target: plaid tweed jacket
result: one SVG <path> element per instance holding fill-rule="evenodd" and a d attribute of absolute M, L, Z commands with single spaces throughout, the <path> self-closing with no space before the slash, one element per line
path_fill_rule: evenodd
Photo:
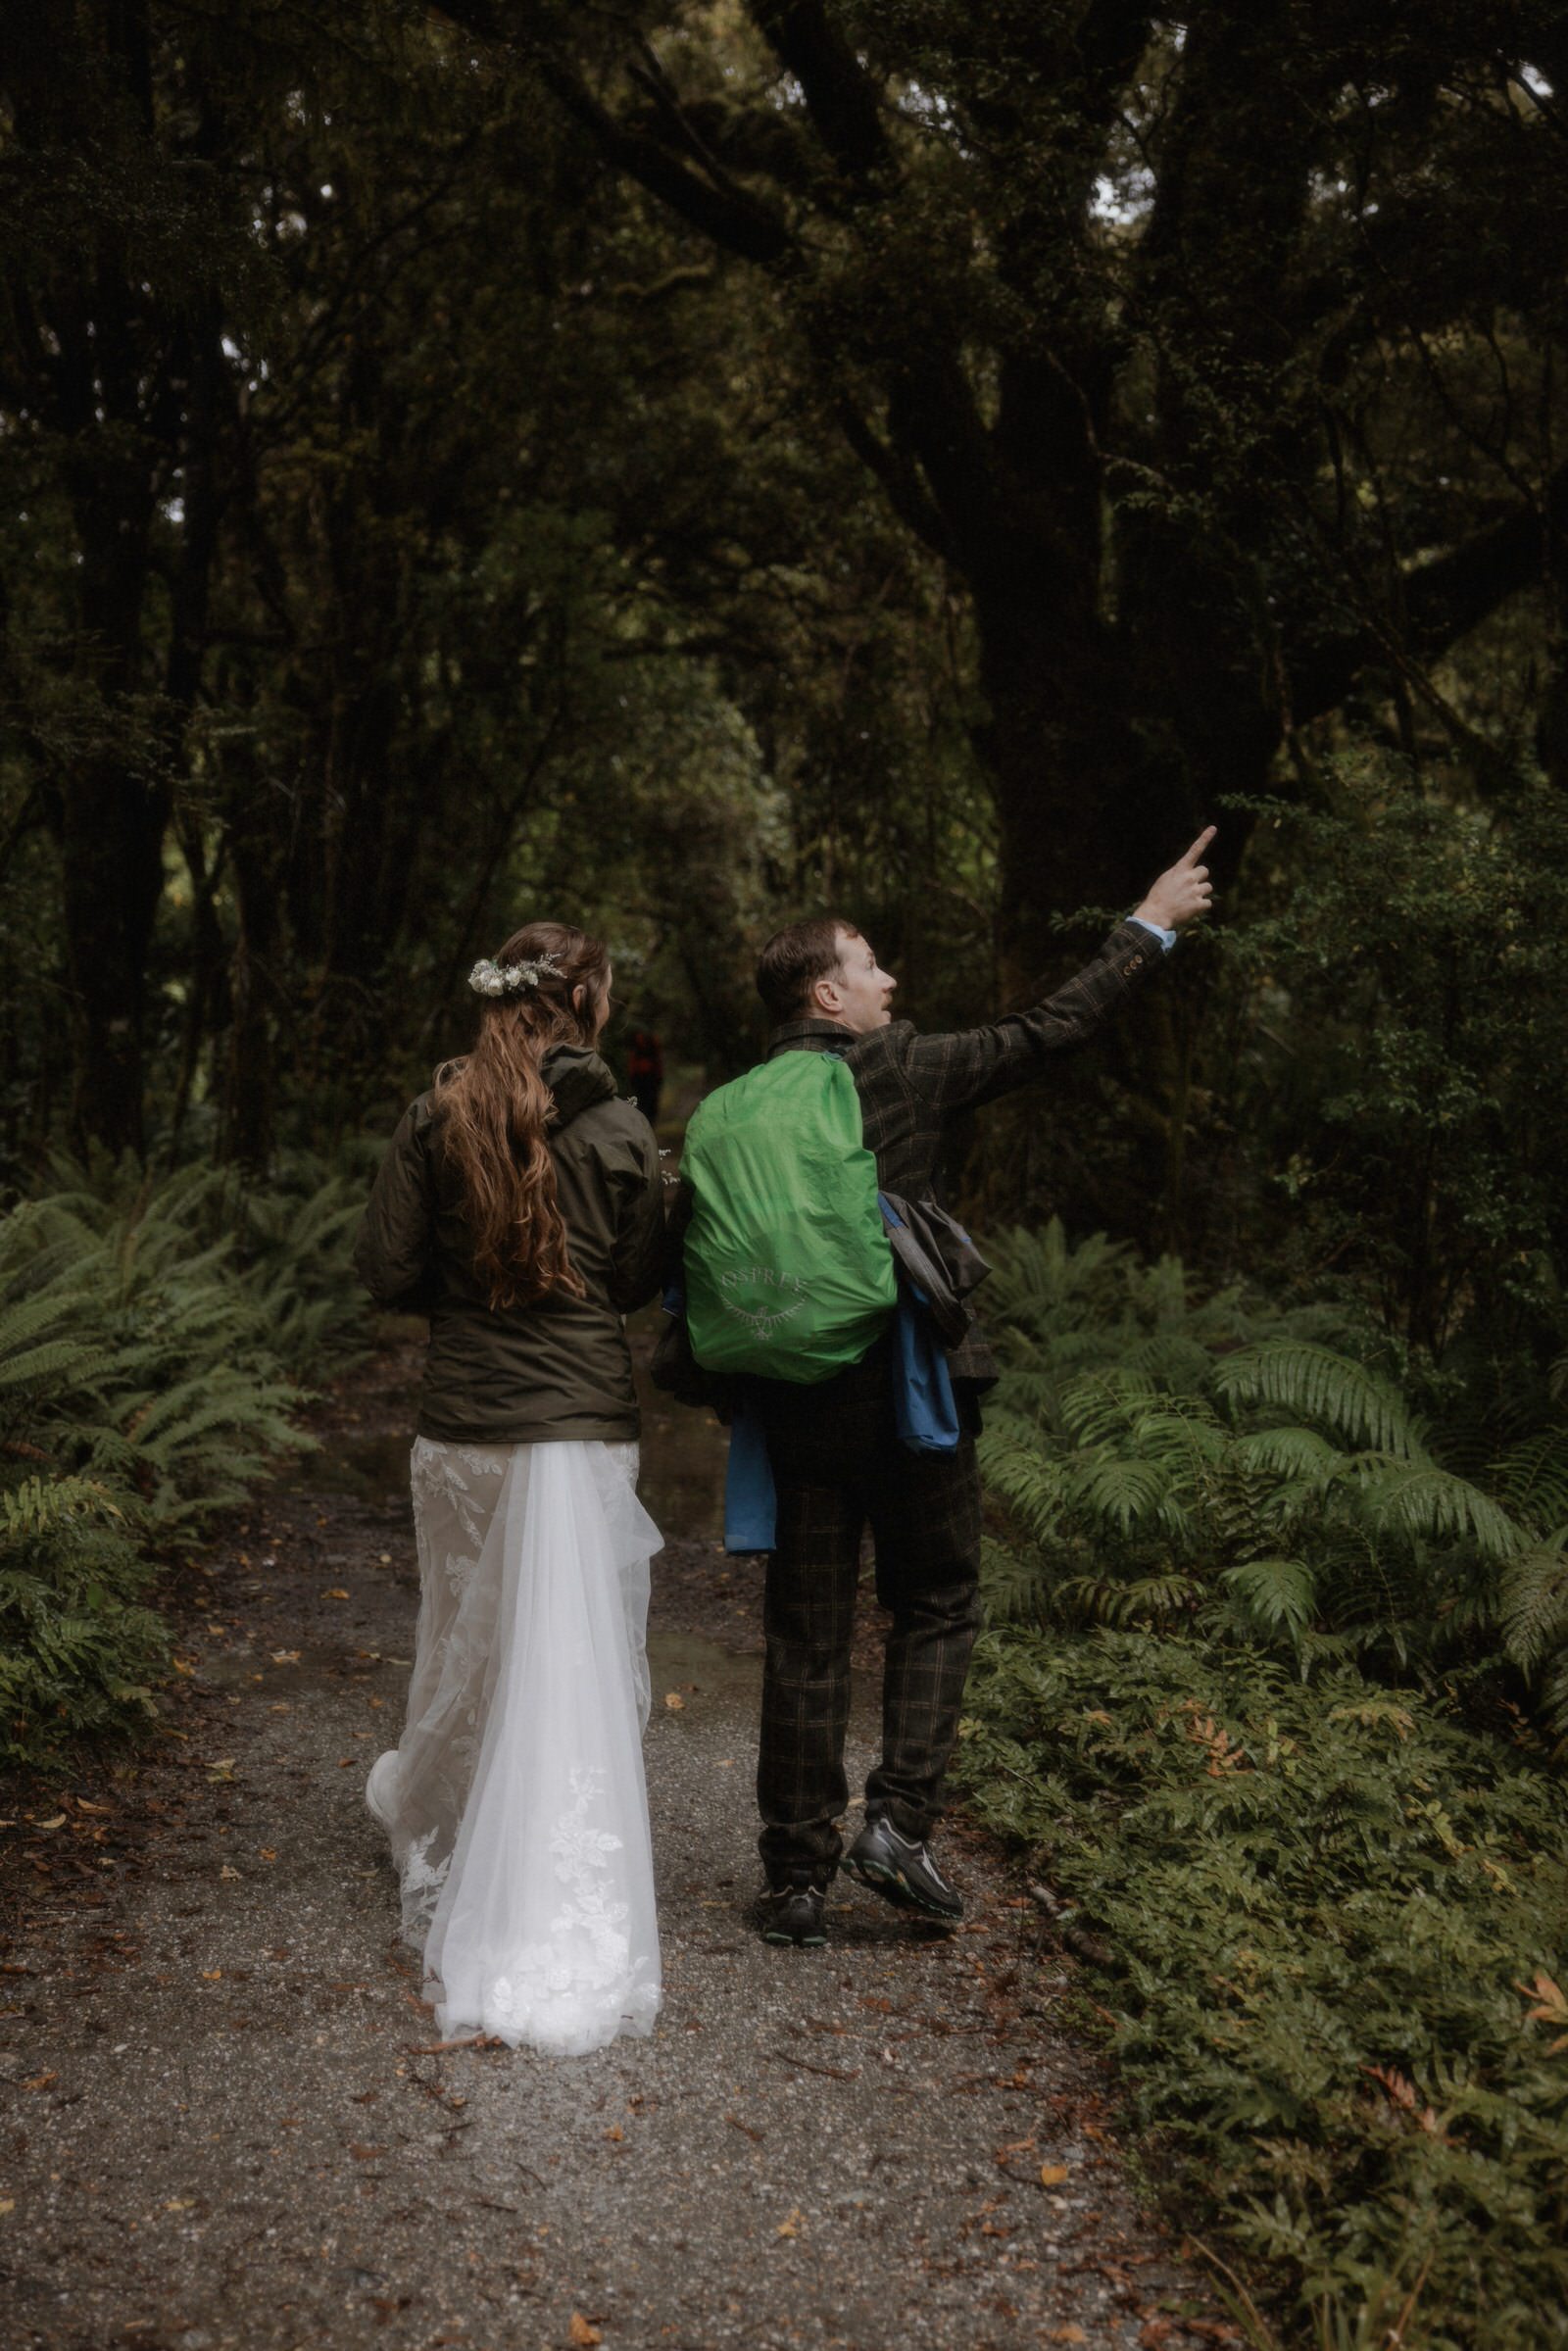
<path fill-rule="evenodd" d="M 1125 920 L 1112 931 L 1093 960 L 1050 997 L 1032 1007 L 970 1030 L 923 1037 L 907 1020 L 857 1035 L 831 1020 L 813 1017 L 783 1024 L 769 1038 L 768 1057 L 788 1050 L 833 1051 L 842 1054 L 854 1077 L 861 1103 L 864 1142 L 874 1154 L 881 1188 L 914 1200 L 932 1196 L 947 1123 L 957 1111 L 998 1098 L 1045 1074 L 1051 1054 L 1078 1045 L 1094 1034 L 1165 960 L 1165 951 L 1149 930 Z M 948 1358 L 955 1379 L 995 1380 L 997 1364 L 978 1323 Z"/>

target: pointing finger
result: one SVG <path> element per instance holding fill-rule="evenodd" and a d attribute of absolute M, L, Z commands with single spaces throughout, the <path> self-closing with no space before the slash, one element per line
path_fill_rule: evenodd
<path fill-rule="evenodd" d="M 1211 825 L 1203 830 L 1178 862 L 1183 865 L 1191 866 L 1214 837 L 1218 827 Z"/>

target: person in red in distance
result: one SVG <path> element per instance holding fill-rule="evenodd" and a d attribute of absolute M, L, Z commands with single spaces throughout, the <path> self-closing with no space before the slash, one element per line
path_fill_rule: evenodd
<path fill-rule="evenodd" d="M 651 1124 L 657 1123 L 663 1073 L 662 1049 L 658 1035 L 641 1025 L 629 1030 L 626 1041 L 626 1068 L 632 1096 L 637 1107 Z"/>

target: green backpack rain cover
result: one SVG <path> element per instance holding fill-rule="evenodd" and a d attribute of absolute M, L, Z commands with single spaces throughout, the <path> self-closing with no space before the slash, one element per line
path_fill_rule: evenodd
<path fill-rule="evenodd" d="M 858 1360 L 880 1334 L 897 1303 L 895 1265 L 878 1202 L 875 1158 L 863 1145 L 860 1107 L 853 1077 L 842 1059 L 826 1053 L 791 1050 L 717 1090 L 701 1103 L 688 1127 L 680 1170 L 695 1199 L 684 1249 L 688 1324 L 693 1354 L 704 1368 L 813 1384 Z"/>

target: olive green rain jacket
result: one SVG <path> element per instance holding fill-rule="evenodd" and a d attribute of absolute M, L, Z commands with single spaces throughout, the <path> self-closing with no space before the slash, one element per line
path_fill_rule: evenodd
<path fill-rule="evenodd" d="M 445 1442 L 496 1445 L 568 1440 L 636 1441 L 639 1418 L 621 1315 L 648 1301 L 659 1287 L 663 1253 L 663 1190 L 653 1129 L 633 1105 L 616 1098 L 614 1079 L 597 1053 L 561 1045 L 548 1051 L 541 1067 L 559 1112 L 548 1138 L 573 1267 L 585 1285 L 583 1298 L 559 1290 L 530 1304 L 493 1311 L 476 1276 L 456 1175 L 441 1153 L 435 1092 L 422 1094 L 404 1114 L 383 1159 L 356 1244 L 355 1268 L 374 1299 L 391 1309 L 428 1313 L 431 1327 L 416 1423 L 419 1435 Z"/>

